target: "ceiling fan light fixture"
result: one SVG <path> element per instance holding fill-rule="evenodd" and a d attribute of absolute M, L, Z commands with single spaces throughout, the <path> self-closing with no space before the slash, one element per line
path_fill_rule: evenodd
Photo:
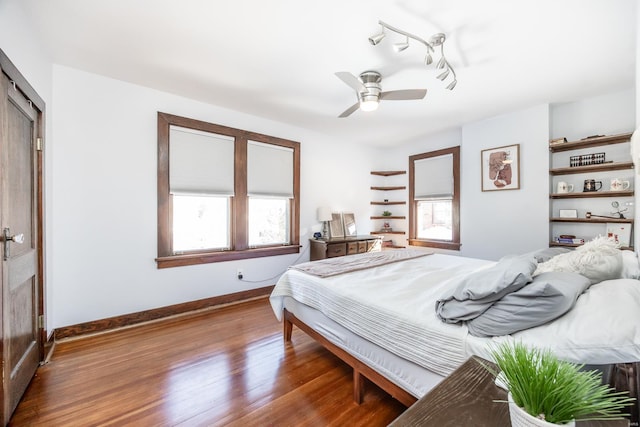
<path fill-rule="evenodd" d="M 379 103 L 377 100 L 370 100 L 364 99 L 360 101 L 360 110 L 366 112 L 374 111 L 378 109 Z"/>

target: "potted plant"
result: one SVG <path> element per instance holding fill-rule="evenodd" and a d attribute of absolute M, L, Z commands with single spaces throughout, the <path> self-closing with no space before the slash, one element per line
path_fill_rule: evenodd
<path fill-rule="evenodd" d="M 607 385 L 601 383 L 601 374 L 597 371 L 585 371 L 579 370 L 584 366 L 560 360 L 549 351 L 528 347 L 521 343 L 502 343 L 492 350 L 492 355 L 500 371 L 498 378 L 504 382 L 509 392 L 509 406 L 512 426 L 536 426 L 575 425 L 575 420 L 605 420 L 622 419 L 623 409 L 631 404 L 633 399 L 629 397 L 627 392 L 616 392 Z"/>
<path fill-rule="evenodd" d="M 386 210 L 382 213 L 382 216 L 387 217 L 391 216 L 393 214 L 390 211 Z"/>

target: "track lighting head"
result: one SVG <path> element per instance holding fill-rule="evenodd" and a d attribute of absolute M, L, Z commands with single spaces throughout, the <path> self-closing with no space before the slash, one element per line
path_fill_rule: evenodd
<path fill-rule="evenodd" d="M 368 39 L 371 44 L 375 46 L 376 45 L 381 42 L 383 38 L 384 40 L 385 35 L 384 30 L 380 33 L 372 36 Z"/>
<path fill-rule="evenodd" d="M 438 79 L 442 81 L 449 75 L 450 71 L 448 69 L 444 71 L 444 72 L 437 76 Z"/>
<path fill-rule="evenodd" d="M 396 43 L 393 45 L 393 49 L 397 52 L 399 52 L 403 51 L 409 47 L 409 42 L 408 37 L 407 37 L 405 42 L 401 43 Z"/>
<path fill-rule="evenodd" d="M 433 59 L 431 55 L 428 52 L 425 57 L 425 65 L 429 65 L 433 63 Z"/>

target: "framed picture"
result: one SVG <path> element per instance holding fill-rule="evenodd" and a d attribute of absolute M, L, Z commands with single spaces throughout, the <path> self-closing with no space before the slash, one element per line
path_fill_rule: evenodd
<path fill-rule="evenodd" d="M 352 213 L 344 213 L 342 214 L 344 229 L 344 234 L 346 237 L 350 237 L 358 235 L 357 234 L 356 230 L 355 215 Z"/>
<path fill-rule="evenodd" d="M 576 218 L 578 217 L 577 212 L 577 210 L 573 209 L 560 209 L 559 212 L 559 217 L 562 218 Z"/>
<path fill-rule="evenodd" d="M 481 151 L 481 185 L 482 191 L 514 190 L 520 188 L 520 170 L 519 159 L 520 143 L 512 145 L 487 149 Z"/>
<path fill-rule="evenodd" d="M 630 247 L 631 237 L 631 232 L 632 224 L 628 223 L 606 223 L 607 233 L 607 237 L 615 239 L 623 248 Z"/>
<path fill-rule="evenodd" d="M 342 219 L 342 215 L 339 213 L 331 213 L 332 218 L 329 225 L 330 231 L 330 238 L 340 238 L 344 237 L 344 229 Z"/>

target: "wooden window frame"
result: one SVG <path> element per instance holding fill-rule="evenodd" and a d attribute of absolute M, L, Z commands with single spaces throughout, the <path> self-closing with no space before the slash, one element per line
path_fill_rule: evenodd
<path fill-rule="evenodd" d="M 165 268 L 246 259 L 300 253 L 299 227 L 300 207 L 300 143 L 284 139 L 165 113 L 158 112 L 158 180 L 157 184 L 158 196 L 158 256 L 156 260 L 157 268 Z M 174 254 L 172 247 L 172 197 L 169 192 L 169 130 L 172 125 L 234 137 L 235 142 L 234 167 L 234 179 L 235 195 L 230 199 L 231 213 L 230 236 L 231 250 L 217 251 L 206 250 L 189 252 L 184 254 Z M 247 144 L 251 140 L 293 149 L 294 162 L 293 169 L 293 197 L 290 201 L 290 243 L 286 245 L 250 248 L 248 244 L 247 150 Z"/>
<path fill-rule="evenodd" d="M 460 234 L 460 146 L 456 146 L 439 150 L 409 156 L 409 244 L 413 246 L 430 247 L 442 249 L 456 250 L 460 250 L 461 245 Z M 418 201 L 415 200 L 415 161 L 427 158 L 437 157 L 450 154 L 453 156 L 453 166 L 454 188 L 452 203 L 452 240 L 422 239 L 417 239 L 417 209 Z"/>

